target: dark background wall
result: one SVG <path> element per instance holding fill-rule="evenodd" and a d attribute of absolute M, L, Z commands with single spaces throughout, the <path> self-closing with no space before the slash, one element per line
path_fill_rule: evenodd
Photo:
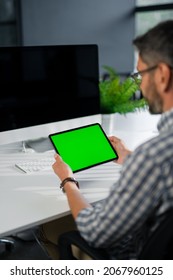
<path fill-rule="evenodd" d="M 134 17 L 133 10 L 135 6 L 135 0 L 126 1 L 128 0 L 21 0 L 21 19 L 22 37 L 23 45 L 78 44 L 97 44 L 99 48 L 99 59 L 100 75 L 103 71 L 102 65 L 109 65 L 116 68 L 117 72 L 122 73 L 131 72 L 133 69 L 134 61 L 132 41 L 134 34 Z"/>

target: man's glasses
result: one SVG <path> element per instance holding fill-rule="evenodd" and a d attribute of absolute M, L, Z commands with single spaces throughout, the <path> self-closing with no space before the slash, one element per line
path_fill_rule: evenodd
<path fill-rule="evenodd" d="M 142 80 L 142 76 L 143 74 L 151 71 L 157 68 L 158 66 L 159 65 L 155 65 L 153 66 L 148 68 L 144 70 L 137 72 L 131 74 L 130 77 L 135 80 L 137 79 L 138 80 Z"/>
<path fill-rule="evenodd" d="M 134 73 L 133 72 L 130 76 L 132 79 L 141 81 L 142 79 L 143 74 L 144 74 L 151 71 L 156 69 L 158 66 L 159 65 L 155 65 L 153 66 L 148 68 L 144 70 Z M 169 68 L 172 69 L 173 69 L 173 66 L 168 65 Z"/>

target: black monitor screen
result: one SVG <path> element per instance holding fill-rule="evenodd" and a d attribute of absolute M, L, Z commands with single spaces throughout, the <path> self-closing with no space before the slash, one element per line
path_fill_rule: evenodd
<path fill-rule="evenodd" d="M 0 47 L 0 131 L 4 131 L 19 128 L 59 121 L 86 116 L 93 115 L 100 113 L 100 108 L 98 82 L 99 78 L 98 67 L 98 49 L 97 45 L 65 45 L 43 46 L 4 47 Z"/>

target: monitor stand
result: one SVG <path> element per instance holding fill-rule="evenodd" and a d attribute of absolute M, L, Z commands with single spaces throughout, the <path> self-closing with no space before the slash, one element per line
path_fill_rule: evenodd
<path fill-rule="evenodd" d="M 15 152 L 22 153 L 42 153 L 52 151 L 54 151 L 54 149 L 48 137 L 40 137 L 40 138 L 25 140 L 12 143 L 4 144 L 0 145 L 0 154 L 3 154 L 7 152 L 10 153 L 17 153 Z"/>
<path fill-rule="evenodd" d="M 29 148 L 34 150 L 36 152 L 40 153 L 54 150 L 54 149 L 49 139 L 50 138 L 44 137 L 46 138 L 42 137 L 40 138 L 26 141 L 27 146 L 27 150 Z"/>
<path fill-rule="evenodd" d="M 33 153 L 36 151 L 34 149 L 29 147 L 26 141 L 22 141 L 22 152 L 25 153 Z"/>
<path fill-rule="evenodd" d="M 0 153 L 33 153 L 35 152 L 34 149 L 30 148 L 25 141 L 21 141 L 17 142 L 11 143 L 0 145 Z"/>
<path fill-rule="evenodd" d="M 54 152 L 54 149 L 50 141 L 46 136 L 45 138 L 41 138 L 29 140 L 16 142 L 7 144 L 0 145 L 0 154 L 8 152 L 9 153 L 17 153 L 15 152 L 24 153 L 38 153 L 51 152 L 49 151 Z"/>

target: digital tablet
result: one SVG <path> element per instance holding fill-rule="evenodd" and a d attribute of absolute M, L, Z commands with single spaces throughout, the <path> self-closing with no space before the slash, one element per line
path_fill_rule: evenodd
<path fill-rule="evenodd" d="M 73 172 L 77 172 L 111 161 L 119 158 L 117 154 L 99 123 L 95 123 L 75 128 L 68 130 L 48 135 L 53 145 L 55 150 L 62 158 L 71 168 Z"/>

